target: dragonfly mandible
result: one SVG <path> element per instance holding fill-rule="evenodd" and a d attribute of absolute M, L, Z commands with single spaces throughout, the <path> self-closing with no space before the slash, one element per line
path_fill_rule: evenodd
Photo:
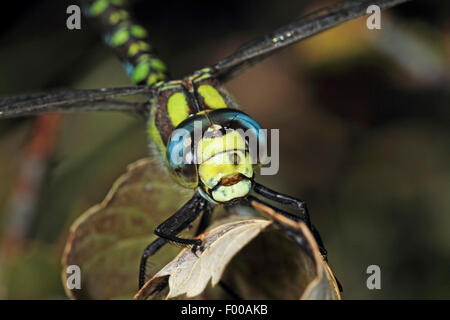
<path fill-rule="evenodd" d="M 0 118 L 35 115 L 47 112 L 104 111 L 118 111 L 139 114 L 147 123 L 148 134 L 157 148 L 170 175 L 177 184 L 194 191 L 192 198 L 154 230 L 158 238 L 148 245 L 142 255 L 139 273 L 139 288 L 144 284 L 146 272 L 146 260 L 169 242 L 193 246 L 193 250 L 201 250 L 201 240 L 177 237 L 179 233 L 201 215 L 201 221 L 196 234 L 202 233 L 208 225 L 213 209 L 220 204 L 226 206 L 236 203 L 256 201 L 270 207 L 267 200 L 293 210 L 296 214 L 277 208 L 278 212 L 295 221 L 304 221 L 313 233 L 325 259 L 327 254 L 319 233 L 312 223 L 304 201 L 272 190 L 256 182 L 254 173 L 261 162 L 239 130 L 256 132 L 256 140 L 263 145 L 265 137 L 260 134 L 261 126 L 251 117 L 240 110 L 237 103 L 221 85 L 242 71 L 294 43 L 349 20 L 365 15 L 368 5 L 378 5 L 382 10 L 408 0 L 346 1 L 314 12 L 245 45 L 229 56 L 210 66 L 200 69 L 181 79 L 172 80 L 163 61 L 157 57 L 149 41 L 147 31 L 134 21 L 123 0 L 87 0 L 83 2 L 85 15 L 95 18 L 100 26 L 106 43 L 118 55 L 135 86 L 129 87 L 63 91 L 49 94 L 38 94 L 8 98 L 0 101 Z M 132 95 L 147 95 L 147 102 L 125 102 L 116 98 Z M 193 131 L 198 123 L 202 134 L 201 139 L 195 139 Z M 187 134 L 178 135 L 180 131 Z"/>

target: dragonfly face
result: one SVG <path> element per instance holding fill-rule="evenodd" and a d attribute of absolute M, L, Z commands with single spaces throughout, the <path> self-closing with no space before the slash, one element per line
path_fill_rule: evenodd
<path fill-rule="evenodd" d="M 200 140 L 197 146 L 196 156 L 202 159 L 198 169 L 201 194 L 205 195 L 207 199 L 211 199 L 217 202 L 226 202 L 246 196 L 252 188 L 253 169 L 252 160 L 250 155 L 249 148 L 244 139 L 236 130 L 229 130 L 228 133 L 222 134 L 224 127 L 219 124 L 214 124 L 207 128 L 205 137 Z"/>
<path fill-rule="evenodd" d="M 166 165 L 175 181 L 186 188 L 197 188 L 202 196 L 213 203 L 224 203 L 246 196 L 252 188 L 254 172 L 254 166 L 258 165 L 258 159 L 256 155 L 257 146 L 265 143 L 265 137 L 259 124 L 249 116 L 242 112 L 235 109 L 237 105 L 227 93 L 205 69 L 182 81 L 175 81 L 159 84 L 155 104 L 152 108 L 149 126 L 149 133 L 165 157 Z"/>

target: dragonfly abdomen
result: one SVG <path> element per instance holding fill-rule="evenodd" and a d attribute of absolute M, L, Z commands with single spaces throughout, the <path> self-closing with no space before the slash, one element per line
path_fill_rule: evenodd
<path fill-rule="evenodd" d="M 130 16 L 129 12 L 125 9 L 123 0 L 85 0 L 85 15 L 97 18 L 103 30 L 105 43 L 114 50 L 124 65 L 127 72 L 134 83 L 149 86 L 169 78 L 165 64 L 157 58 L 148 40 L 148 33 L 143 27 L 135 23 Z"/>

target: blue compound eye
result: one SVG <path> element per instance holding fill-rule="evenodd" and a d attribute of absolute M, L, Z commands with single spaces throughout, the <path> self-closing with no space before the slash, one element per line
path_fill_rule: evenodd
<path fill-rule="evenodd" d="M 262 159 L 259 158 L 259 155 L 265 155 L 267 148 L 267 141 L 266 134 L 259 124 L 251 117 L 240 111 L 232 109 L 219 109 L 210 112 L 208 115 L 212 122 L 220 124 L 222 126 L 226 129 L 230 129 L 237 130 L 245 138 L 248 148 L 253 159 L 254 159 L 260 164 Z"/>
<path fill-rule="evenodd" d="M 240 128 L 247 129 L 251 129 L 260 130 L 261 126 L 251 117 L 241 111 L 233 109 L 225 108 L 227 109 L 220 109 L 214 110 L 208 113 L 208 117 L 210 118 L 213 123 L 217 123 L 225 127 L 236 129 Z"/>
<path fill-rule="evenodd" d="M 181 185 L 187 188 L 193 188 L 197 187 L 198 183 L 197 165 L 195 155 L 195 151 L 194 130 L 199 130 L 201 135 L 210 122 L 205 114 L 193 116 L 181 122 L 172 133 L 167 146 L 166 157 L 169 170 L 173 178 Z"/>
<path fill-rule="evenodd" d="M 191 134 L 189 131 L 183 128 L 175 129 L 169 140 L 167 147 L 167 152 L 166 156 L 168 163 L 169 170 L 174 179 L 181 185 L 187 188 L 195 188 L 198 183 L 197 167 L 194 162 L 194 157 Z"/>

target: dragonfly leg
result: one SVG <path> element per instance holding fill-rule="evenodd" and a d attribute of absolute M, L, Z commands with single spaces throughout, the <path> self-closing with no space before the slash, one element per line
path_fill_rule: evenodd
<path fill-rule="evenodd" d="M 144 285 L 146 276 L 146 267 L 148 258 L 154 254 L 162 247 L 167 243 L 168 243 L 168 240 L 161 238 L 157 238 L 157 239 L 150 243 L 145 249 L 141 257 L 139 272 L 139 289 Z"/>
<path fill-rule="evenodd" d="M 155 240 L 146 247 L 141 258 L 139 276 L 139 289 L 145 284 L 146 270 L 146 266 L 148 258 L 153 255 L 163 246 L 170 241 L 176 242 L 181 244 L 198 246 L 202 243 L 200 239 L 185 239 L 177 237 L 176 235 L 186 228 L 202 212 L 207 208 L 207 201 L 197 193 L 174 214 L 156 228 L 155 232 L 160 238 Z"/>
<path fill-rule="evenodd" d="M 297 216 L 274 207 L 255 197 L 250 196 L 246 198 L 250 201 L 254 201 L 262 204 L 270 208 L 284 216 L 294 221 L 304 221 L 303 219 Z M 324 260 L 328 262 L 327 251 L 325 247 L 321 237 L 318 231 L 314 225 L 311 223 L 309 227 L 316 241 L 319 248 L 319 252 L 320 252 L 324 259 Z M 344 291 L 342 285 L 335 275 L 335 277 L 340 293 Z M 277 193 L 260 185 L 263 188 L 277 194 Z M 277 200 L 267 197 L 267 198 L 275 201 Z M 288 197 L 289 196 L 280 195 L 284 197 Z M 292 198 L 293 199 L 301 202 L 302 201 Z M 265 194 L 259 193 L 265 196 Z M 282 225 L 282 229 L 284 229 Z"/>
<path fill-rule="evenodd" d="M 306 221 L 302 218 L 296 215 L 287 212 L 282 210 L 279 208 L 274 207 L 267 203 L 255 197 L 251 196 L 247 197 L 247 198 L 250 202 L 253 201 L 260 203 L 270 208 L 291 220 L 298 222 L 298 221 L 302 221 L 306 223 Z M 310 223 L 310 220 L 308 220 L 310 224 L 308 226 L 312 233 L 318 245 L 320 253 L 321 253 L 325 260 L 326 262 L 327 260 L 327 251 L 324 246 L 322 239 L 318 231 L 315 227 L 315 226 Z M 273 200 L 272 198 L 266 197 L 269 199 Z M 265 188 L 268 190 L 270 189 Z"/>
<path fill-rule="evenodd" d="M 313 229 L 307 206 L 305 202 L 299 199 L 297 199 L 287 195 L 279 193 L 264 186 L 255 182 L 254 187 L 254 191 L 264 197 L 268 199 L 287 206 L 295 210 L 299 210 L 303 216 L 303 220 L 306 224 L 311 230 Z"/>
<path fill-rule="evenodd" d="M 155 234 L 162 238 L 167 240 L 168 241 L 176 243 L 176 244 L 185 245 L 190 246 L 188 245 L 200 246 L 202 243 L 203 242 L 199 239 L 193 239 L 181 238 L 171 234 L 158 231 L 155 230 Z"/>
<path fill-rule="evenodd" d="M 208 206 L 203 213 L 199 224 L 195 234 L 195 236 L 197 236 L 204 232 L 209 225 L 210 224 L 211 218 L 213 211 L 214 207 L 210 206 Z"/>

